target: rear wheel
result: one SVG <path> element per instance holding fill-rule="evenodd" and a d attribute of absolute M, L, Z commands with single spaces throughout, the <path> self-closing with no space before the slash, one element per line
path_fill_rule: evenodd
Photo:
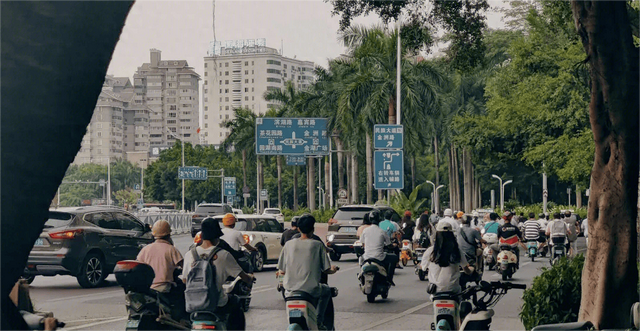
<path fill-rule="evenodd" d="M 105 269 L 104 260 L 100 254 L 94 253 L 89 253 L 85 258 L 82 265 L 80 273 L 77 277 L 78 284 L 84 288 L 91 288 L 98 287 L 103 282 L 107 275 L 107 273 Z"/>
<path fill-rule="evenodd" d="M 370 303 L 374 303 L 376 298 L 376 294 L 372 293 L 368 294 L 367 295 L 367 301 Z"/>
<path fill-rule="evenodd" d="M 338 253 L 334 251 L 331 251 L 329 254 L 331 260 L 335 262 L 339 261 L 341 258 L 341 253 Z"/>
<path fill-rule="evenodd" d="M 266 253 L 263 247 L 258 247 L 258 249 L 255 256 L 254 265 L 254 269 L 257 273 L 263 270 L 264 266 Z"/>
<path fill-rule="evenodd" d="M 403 266 L 407 266 L 408 260 L 406 259 L 402 259 L 402 264 Z"/>
<path fill-rule="evenodd" d="M 505 281 L 507 280 L 507 273 L 506 271 L 502 273 L 502 280 Z"/>
<path fill-rule="evenodd" d="M 531 255 L 531 261 L 534 262 L 535 262 L 535 255 Z"/>
<path fill-rule="evenodd" d="M 424 281 L 426 278 L 426 273 L 421 269 L 419 269 L 418 272 L 418 276 L 420 280 L 420 281 Z"/>

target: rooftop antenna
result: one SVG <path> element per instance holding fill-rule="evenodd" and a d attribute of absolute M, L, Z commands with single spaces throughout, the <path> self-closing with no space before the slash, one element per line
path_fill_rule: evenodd
<path fill-rule="evenodd" d="M 281 39 L 281 56 L 283 56 L 283 39 Z"/>

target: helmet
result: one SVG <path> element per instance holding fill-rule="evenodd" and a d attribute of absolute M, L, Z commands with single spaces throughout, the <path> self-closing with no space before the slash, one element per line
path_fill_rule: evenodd
<path fill-rule="evenodd" d="M 457 218 L 460 218 L 464 215 L 466 214 L 462 211 L 460 211 L 456 214 Z"/>
<path fill-rule="evenodd" d="M 475 217 L 479 217 L 479 215 L 478 211 L 473 211 L 472 216 Z"/>
<path fill-rule="evenodd" d="M 544 213 L 540 213 L 538 216 L 540 219 L 545 218 L 545 214 Z"/>
<path fill-rule="evenodd" d="M 155 222 L 152 228 L 152 233 L 155 238 L 160 238 L 165 237 L 171 234 L 171 227 L 168 221 L 164 220 L 157 220 L 159 221 Z"/>
<path fill-rule="evenodd" d="M 447 216 L 452 216 L 453 214 L 452 210 L 448 208 L 444 210 L 444 214 L 445 218 Z"/>
<path fill-rule="evenodd" d="M 381 211 L 377 209 L 373 209 L 369 214 L 369 218 L 371 222 L 371 224 L 375 224 L 376 225 L 380 223 L 381 219 Z"/>
<path fill-rule="evenodd" d="M 235 225 L 236 221 L 236 217 L 231 213 L 228 213 L 223 217 L 222 222 L 224 226 L 231 226 Z"/>
<path fill-rule="evenodd" d="M 404 216 L 406 216 L 411 217 L 412 215 L 411 211 L 407 210 L 404 212 Z"/>
<path fill-rule="evenodd" d="M 198 245 L 202 243 L 202 232 L 201 231 L 197 232 L 197 233 L 194 238 L 194 242 L 197 246 Z"/>

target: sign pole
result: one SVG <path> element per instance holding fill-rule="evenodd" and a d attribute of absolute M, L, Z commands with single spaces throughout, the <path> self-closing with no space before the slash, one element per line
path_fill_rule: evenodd
<path fill-rule="evenodd" d="M 400 25 L 400 15 L 398 15 L 397 24 L 397 31 L 398 35 L 397 40 L 397 74 L 396 105 L 396 124 L 401 124 L 401 48 Z"/>
<path fill-rule="evenodd" d="M 221 204 L 224 204 L 224 180 L 225 178 L 224 173 L 224 169 L 222 169 L 221 174 Z"/>
<path fill-rule="evenodd" d="M 333 189 L 333 178 L 332 174 L 333 170 L 332 164 L 333 166 L 332 159 L 332 146 L 331 135 L 328 142 L 329 144 L 329 165 L 330 163 L 329 169 L 330 167 L 329 176 L 329 180 L 330 186 L 329 184 L 330 189 L 329 193 L 330 205 L 329 203 L 331 210 L 334 206 Z"/>
<path fill-rule="evenodd" d="M 259 180 L 260 176 L 259 171 L 259 160 L 260 156 L 256 155 L 257 162 L 256 165 L 256 170 L 257 168 L 256 174 L 257 178 L 256 183 L 256 214 L 260 215 L 260 207 L 261 203 L 260 194 L 260 184 Z"/>
<path fill-rule="evenodd" d="M 543 172 L 542 182 L 543 190 L 543 213 L 547 214 L 547 201 L 548 197 L 547 184 L 547 179 L 546 172 Z M 543 164 L 543 169 L 544 167 L 544 162 Z"/>

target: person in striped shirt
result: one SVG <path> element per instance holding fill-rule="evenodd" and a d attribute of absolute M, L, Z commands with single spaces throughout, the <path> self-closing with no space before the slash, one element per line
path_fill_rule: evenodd
<path fill-rule="evenodd" d="M 535 213 L 529 213 L 529 219 L 524 222 L 524 237 L 526 242 L 531 241 L 537 241 L 541 243 L 544 242 L 544 238 L 540 238 L 540 223 L 535 218 Z"/>

